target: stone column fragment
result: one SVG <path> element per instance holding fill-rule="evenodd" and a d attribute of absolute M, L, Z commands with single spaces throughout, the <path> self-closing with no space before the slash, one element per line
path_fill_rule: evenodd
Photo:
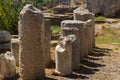
<path fill-rule="evenodd" d="M 13 54 L 15 58 L 16 62 L 16 66 L 19 67 L 19 39 L 12 39 L 11 43 L 12 43 L 11 51 Z"/>
<path fill-rule="evenodd" d="M 88 20 L 92 20 L 92 25 L 90 25 L 91 27 L 85 28 L 84 31 L 86 32 L 84 34 L 86 34 L 87 35 L 88 34 L 88 37 L 87 36 L 85 40 L 86 40 L 86 42 L 89 42 L 84 44 L 88 44 L 88 46 L 89 46 L 88 49 L 85 49 L 85 54 L 92 51 L 92 50 L 95 47 L 95 22 L 94 22 L 94 18 L 95 18 L 94 14 L 88 11 L 88 9 L 85 9 L 80 7 L 74 10 L 73 12 L 74 13 L 74 20 L 80 20 L 80 21 L 88 21 Z M 90 48 L 89 47 L 92 47 L 92 49 Z M 85 46 L 85 48 L 88 48 Z M 92 40 L 92 42 L 90 42 Z M 88 52 L 86 50 L 88 50 Z M 88 39 L 89 38 L 89 39 Z M 89 41 L 90 40 L 90 41 Z"/>
<path fill-rule="evenodd" d="M 84 42 L 85 40 L 84 45 L 84 56 L 87 56 L 89 52 L 91 52 L 93 48 L 92 44 L 93 42 L 93 31 L 92 33 L 93 28 L 91 28 L 93 25 L 94 24 L 92 20 L 87 20 L 86 22 L 85 20 L 84 31 Z"/>
<path fill-rule="evenodd" d="M 85 9 L 81 7 L 78 8 L 73 11 L 74 20 L 77 20 L 86 21 L 90 19 L 94 20 L 95 16 L 94 14 L 88 11 L 88 9 Z"/>
<path fill-rule="evenodd" d="M 11 35 L 8 31 L 4 30 L 2 31 L 0 31 L 0 42 L 7 42 L 11 41 Z"/>
<path fill-rule="evenodd" d="M 51 59 L 50 54 L 50 46 L 51 36 L 51 32 L 50 28 L 51 24 L 49 19 L 45 19 L 44 22 L 45 20 L 45 65 L 47 68 L 49 64 Z"/>
<path fill-rule="evenodd" d="M 0 79 L 3 80 L 5 80 L 5 78 L 15 77 L 16 73 L 16 66 L 15 59 L 12 53 L 11 52 L 7 52 L 3 54 L 0 54 Z M 1 79 L 1 78 L 2 78 L 3 79 Z"/>
<path fill-rule="evenodd" d="M 20 52 L 19 56 L 20 61 L 19 65 L 20 63 L 21 72 L 21 76 L 23 80 L 32 80 L 38 78 L 43 78 L 45 75 L 45 65 L 44 54 L 45 56 L 44 51 L 45 47 L 44 46 L 44 20 L 42 12 L 38 9 L 29 4 L 27 4 L 22 10 L 20 13 L 19 22 L 19 37 L 20 43 L 19 52 Z"/>
<path fill-rule="evenodd" d="M 0 53 L 5 53 L 6 51 L 10 51 L 11 47 L 11 35 L 8 31 L 4 30 L 2 31 L 0 31 Z"/>
<path fill-rule="evenodd" d="M 83 45 L 84 46 L 83 44 L 84 40 L 83 42 L 84 37 L 83 39 L 84 35 L 84 22 L 76 20 L 64 20 L 66 21 L 62 21 L 61 24 L 61 28 L 62 36 L 67 36 L 71 34 L 74 34 L 76 36 L 77 40 L 73 43 L 72 44 L 72 68 L 75 69 L 79 69 L 80 56 L 82 59 L 83 55 L 83 47 L 84 49 Z"/>
<path fill-rule="evenodd" d="M 56 64 L 56 72 L 59 76 L 60 75 L 64 76 L 72 73 L 72 41 L 73 43 L 76 39 L 75 35 L 70 35 L 66 36 L 65 38 L 65 35 L 62 39 L 61 37 L 60 40 L 58 44 L 55 49 Z"/>

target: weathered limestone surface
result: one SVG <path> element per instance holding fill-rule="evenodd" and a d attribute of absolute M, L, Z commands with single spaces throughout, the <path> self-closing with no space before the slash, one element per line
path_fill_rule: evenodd
<path fill-rule="evenodd" d="M 93 28 L 92 28 L 94 24 L 95 23 L 91 20 L 87 20 L 86 22 L 85 20 L 85 26 L 84 30 L 85 34 L 85 37 L 84 41 L 86 42 L 85 45 L 85 50 L 88 50 L 88 52 L 84 55 L 86 55 L 93 50 L 94 46 L 93 48 L 93 35 L 94 37 L 93 32 Z M 95 42 L 94 41 L 94 43 L 95 43 Z M 87 51 L 85 51 L 85 52 L 86 52 Z"/>
<path fill-rule="evenodd" d="M 74 20 L 77 20 L 86 21 L 90 19 L 94 20 L 94 14 L 88 11 L 88 9 L 85 9 L 81 7 L 78 8 L 73 11 L 74 16 L 73 14 L 74 18 Z"/>
<path fill-rule="evenodd" d="M 19 55 L 20 59 L 20 66 L 22 70 L 21 73 L 23 80 L 32 80 L 36 78 L 43 78 L 45 75 L 45 64 L 44 55 L 45 57 L 44 51 L 45 47 L 44 46 L 44 38 L 45 40 L 44 35 L 45 35 L 44 32 L 44 20 L 43 15 L 41 11 L 34 7 L 29 4 L 27 4 L 22 10 L 20 13 L 19 22 L 19 35 L 20 43 L 19 47 L 20 57 Z"/>
<path fill-rule="evenodd" d="M 12 43 L 11 51 L 13 54 L 15 58 L 16 62 L 16 65 L 18 68 L 19 64 L 19 39 L 12 39 L 11 43 Z"/>
<path fill-rule="evenodd" d="M 51 32 L 50 28 L 51 24 L 49 19 L 45 19 L 44 22 L 45 20 L 45 46 L 46 44 L 45 49 L 45 66 L 48 67 L 51 59 L 50 56 L 50 44 L 51 36 Z"/>
<path fill-rule="evenodd" d="M 0 57 L 0 78 L 4 79 L 4 78 L 8 77 L 12 77 L 16 75 L 16 68 L 15 59 L 12 53 L 10 52 L 6 52 L 8 53 L 1 54 Z"/>
<path fill-rule="evenodd" d="M 110 17 L 115 15 L 116 12 L 120 10 L 120 0 L 86 0 L 87 7 L 89 10 L 90 11 L 96 14 L 99 13 L 101 13 L 105 15 L 106 16 L 110 16 Z"/>
<path fill-rule="evenodd" d="M 64 76 L 72 73 L 72 42 L 73 44 L 76 39 L 76 36 L 74 35 L 69 35 L 67 36 L 61 37 L 59 42 L 55 49 L 56 64 L 56 72 L 59 76 L 60 75 Z"/>
<path fill-rule="evenodd" d="M 11 42 L 6 42 L 8 43 L 0 43 L 0 50 L 6 50 L 4 51 L 10 50 L 11 46 Z"/>
<path fill-rule="evenodd" d="M 84 41 L 85 41 L 84 44 L 85 45 L 84 48 L 84 54 L 87 55 L 89 51 L 90 53 L 95 46 L 95 26 L 94 17 L 95 17 L 93 13 L 89 12 L 88 9 L 85 9 L 80 7 L 78 8 L 73 11 L 74 15 L 74 20 L 76 20 L 85 21 L 87 26 L 84 27 L 84 36 L 85 34 Z M 90 20 L 92 21 L 89 21 Z"/>
<path fill-rule="evenodd" d="M 72 44 L 72 69 L 78 69 L 79 67 L 80 56 L 81 58 L 83 55 L 83 48 L 84 44 L 83 46 L 84 39 L 83 36 L 84 38 L 84 22 L 76 20 L 65 20 L 61 22 L 61 26 L 62 36 L 67 36 L 71 34 L 74 34 L 76 36 L 77 40 L 73 43 Z"/>
<path fill-rule="evenodd" d="M 11 35 L 8 31 L 4 30 L 5 31 L 0 31 L 0 42 L 6 42 L 11 41 Z"/>
<path fill-rule="evenodd" d="M 11 47 L 11 34 L 7 31 L 3 30 L 5 31 L 0 31 L 0 53 L 7 52 L 5 51 L 10 51 Z"/>

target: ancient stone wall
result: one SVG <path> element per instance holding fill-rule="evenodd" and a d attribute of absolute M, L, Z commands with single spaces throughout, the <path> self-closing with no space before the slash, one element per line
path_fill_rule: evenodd
<path fill-rule="evenodd" d="M 7 51 L 10 51 L 11 47 L 11 34 L 7 31 L 3 30 L 5 31 L 0 31 L 0 53 L 3 53 Z"/>

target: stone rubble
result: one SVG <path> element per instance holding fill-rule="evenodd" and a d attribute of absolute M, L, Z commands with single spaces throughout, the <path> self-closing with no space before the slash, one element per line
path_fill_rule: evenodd
<path fill-rule="evenodd" d="M 2 53 L 0 56 L 0 78 L 3 79 L 8 77 L 12 77 L 16 75 L 16 64 L 15 59 L 12 53 L 10 52 L 5 52 L 7 53 Z"/>

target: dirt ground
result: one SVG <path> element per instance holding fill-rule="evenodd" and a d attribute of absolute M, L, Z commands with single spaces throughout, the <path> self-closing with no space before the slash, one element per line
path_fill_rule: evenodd
<path fill-rule="evenodd" d="M 63 77 L 55 75 L 54 74 L 54 69 L 47 69 L 47 70 L 49 73 L 47 75 L 48 78 L 45 80 L 120 80 L 120 48 L 119 48 L 115 45 L 105 44 L 107 45 L 100 45 L 94 49 L 92 53 L 89 54 L 89 56 L 80 62 L 80 66 L 79 70 L 73 71 L 73 74 L 66 76 L 61 76 Z M 53 74 L 50 74 L 51 73 Z"/>
<path fill-rule="evenodd" d="M 55 75 L 55 64 L 56 63 L 52 62 L 52 66 L 48 69 L 46 69 L 47 77 L 48 78 L 42 80 L 120 80 L 120 46 L 119 48 L 118 44 L 102 44 L 100 45 L 95 45 L 97 46 L 85 59 L 80 62 L 80 66 L 79 70 L 73 71 L 74 72 L 70 75 L 66 76 L 59 76 Z M 118 23 L 101 24 L 97 24 L 97 26 L 112 27 L 116 26 L 116 27 L 120 26 L 120 21 L 116 22 Z M 53 47 L 52 50 L 53 51 L 54 51 Z M 118 19 L 116 20 L 120 20 L 120 19 Z M 54 56 L 54 54 L 51 55 Z"/>

